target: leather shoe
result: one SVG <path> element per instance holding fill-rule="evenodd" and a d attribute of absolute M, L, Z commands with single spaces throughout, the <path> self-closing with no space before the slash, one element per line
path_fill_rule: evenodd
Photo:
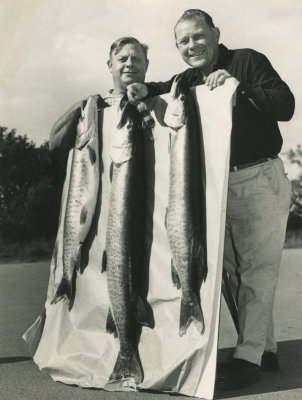
<path fill-rule="evenodd" d="M 220 376 L 216 379 L 215 388 L 219 390 L 231 390 L 244 388 L 249 386 L 261 379 L 261 371 L 259 366 L 250 362 L 246 360 L 233 358 L 228 369 Z"/>
<path fill-rule="evenodd" d="M 261 361 L 261 370 L 264 371 L 277 371 L 280 369 L 277 356 L 275 353 L 268 351 L 264 351 Z"/>

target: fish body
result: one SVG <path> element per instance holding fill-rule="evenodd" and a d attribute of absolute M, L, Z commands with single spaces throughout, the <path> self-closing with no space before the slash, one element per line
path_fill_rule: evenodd
<path fill-rule="evenodd" d="M 51 303 L 56 303 L 62 299 L 67 299 L 70 309 L 72 308 L 74 299 L 75 291 L 74 285 L 75 269 L 80 267 L 81 253 L 81 249 L 83 244 L 90 229 L 96 205 L 99 183 L 99 150 L 98 127 L 98 112 L 96 99 L 90 95 L 85 106 L 81 111 L 81 116 L 78 124 L 70 171 L 70 177 L 64 221 L 63 238 L 63 276 L 56 293 Z"/>
<path fill-rule="evenodd" d="M 139 318 L 139 314 L 147 316 L 149 312 L 148 307 L 140 298 L 135 288 L 135 282 L 137 269 L 134 264 L 133 249 L 135 247 L 133 231 L 136 205 L 135 198 L 137 191 L 137 176 L 136 131 L 134 125 L 133 106 L 128 102 L 122 110 L 119 126 L 113 134 L 111 150 L 112 168 L 112 179 L 106 241 L 106 265 L 108 290 L 112 316 L 114 321 L 120 346 L 119 353 L 112 373 L 109 379 L 112 381 L 127 378 L 133 378 L 138 385 L 143 379 L 143 370 L 139 358 L 137 346 L 137 326 Z M 146 321 L 145 325 L 149 325 Z"/>
<path fill-rule="evenodd" d="M 207 272 L 205 210 L 205 175 L 201 176 L 204 160 L 200 130 L 195 109 L 195 104 L 188 86 L 183 77 L 177 76 L 171 88 L 172 98 L 167 107 L 165 121 L 172 129 L 170 144 L 169 198 L 166 219 L 167 233 L 172 254 L 172 277 L 175 284 L 182 289 L 179 331 L 180 336 L 184 335 L 192 321 L 200 333 L 203 334 L 205 326 L 200 300 L 200 289 L 202 281 L 206 278 Z"/>

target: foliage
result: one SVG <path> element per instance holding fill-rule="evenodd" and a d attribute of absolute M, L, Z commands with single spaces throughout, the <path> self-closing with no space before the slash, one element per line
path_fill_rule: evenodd
<path fill-rule="evenodd" d="M 24 136 L 17 135 L 14 129 L 10 131 L 6 128 L 0 126 L 0 243 L 8 245 L 12 243 L 24 243 L 36 239 L 52 239 L 56 233 L 62 184 L 65 168 L 52 160 L 47 141 L 38 148 Z"/>

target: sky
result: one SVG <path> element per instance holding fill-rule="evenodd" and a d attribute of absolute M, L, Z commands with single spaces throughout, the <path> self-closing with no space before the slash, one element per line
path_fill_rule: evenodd
<path fill-rule="evenodd" d="M 177 20 L 186 9 L 193 8 L 203 9 L 211 15 L 216 26 L 220 27 L 221 35 L 220 42 L 231 48 L 240 48 L 249 47 L 264 53 L 285 82 L 289 85 L 296 98 L 296 113 L 290 122 L 279 123 L 284 140 L 284 149 L 295 148 L 302 140 L 302 0 L 117 0 L 0 0 L 0 46 L 1 50 L 0 71 L 0 126 L 16 129 L 18 134 L 25 135 L 39 146 L 48 139 L 50 130 L 55 121 L 74 103 L 96 93 L 103 95 L 112 87 L 111 75 L 107 66 L 108 54 L 111 43 L 121 36 L 133 36 L 149 46 L 149 57 L 150 63 L 146 78 L 147 81 L 167 80 L 173 75 L 182 71 L 188 67 L 181 59 L 174 42 L 173 28 Z"/>

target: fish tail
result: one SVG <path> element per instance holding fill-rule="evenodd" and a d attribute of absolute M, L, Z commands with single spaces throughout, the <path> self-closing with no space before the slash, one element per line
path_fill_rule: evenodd
<path fill-rule="evenodd" d="M 73 305 L 74 299 L 74 289 L 72 283 L 73 282 L 68 280 L 64 277 L 63 277 L 59 285 L 55 295 L 52 301 L 51 300 L 51 304 L 55 304 L 62 300 L 66 299 L 69 305 L 69 311 L 71 310 Z"/>
<path fill-rule="evenodd" d="M 110 376 L 109 380 L 111 381 L 120 380 L 126 378 L 132 378 L 135 380 L 136 384 L 140 384 L 143 380 L 143 370 L 141 364 L 137 355 L 133 350 L 128 355 L 123 355 L 119 352 L 113 371 Z"/>
<path fill-rule="evenodd" d="M 152 308 L 151 307 L 147 300 L 138 295 L 137 300 L 137 320 L 138 324 L 148 327 L 152 329 L 154 328 L 155 324 L 155 322 Z"/>
<path fill-rule="evenodd" d="M 201 307 L 196 296 L 193 296 L 190 302 L 185 302 L 183 298 L 181 300 L 180 317 L 179 336 L 183 336 L 192 322 L 194 323 L 197 329 L 201 335 L 204 333 L 205 327 L 204 319 Z"/>

